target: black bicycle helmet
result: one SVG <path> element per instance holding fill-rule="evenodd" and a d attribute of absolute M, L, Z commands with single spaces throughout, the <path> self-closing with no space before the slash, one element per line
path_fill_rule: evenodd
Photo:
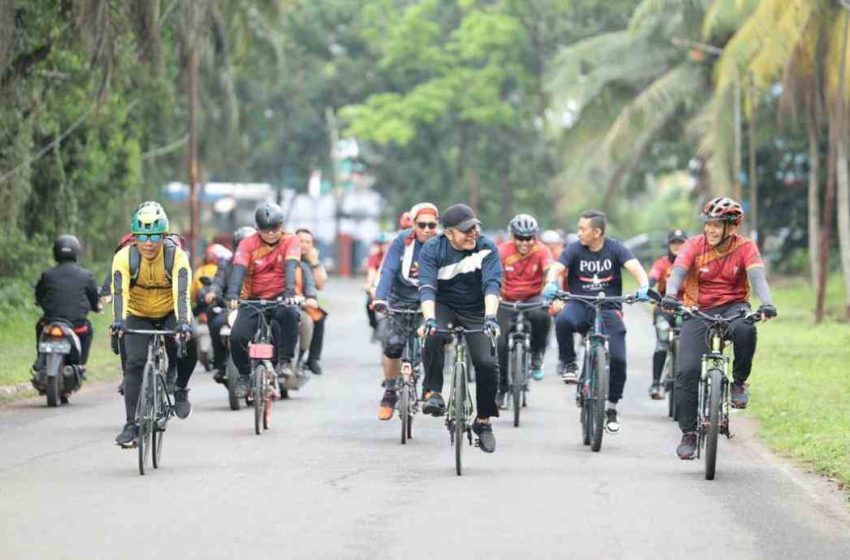
<path fill-rule="evenodd" d="M 54 258 L 57 262 L 66 261 L 72 261 L 76 262 L 81 248 L 79 241 L 74 235 L 61 235 L 56 238 L 53 247 L 53 254 Z"/>
<path fill-rule="evenodd" d="M 509 227 L 512 234 L 525 237 L 533 236 L 537 234 L 539 228 L 536 220 L 533 216 L 526 214 L 518 214 L 510 222 Z"/>
<path fill-rule="evenodd" d="M 255 219 L 256 225 L 259 230 L 269 230 L 277 228 L 283 225 L 284 221 L 284 215 L 283 211 L 279 205 L 273 202 L 263 202 L 257 209 L 255 213 Z"/>
<path fill-rule="evenodd" d="M 685 231 L 677 228 L 668 231 L 667 236 L 667 244 L 675 242 L 683 242 L 687 240 L 687 235 Z"/>

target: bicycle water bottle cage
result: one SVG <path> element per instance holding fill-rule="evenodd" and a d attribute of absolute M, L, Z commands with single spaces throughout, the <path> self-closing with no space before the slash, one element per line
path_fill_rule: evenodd
<path fill-rule="evenodd" d="M 272 344 L 256 343 L 249 344 L 249 357 L 252 359 L 273 359 L 274 347 Z"/>

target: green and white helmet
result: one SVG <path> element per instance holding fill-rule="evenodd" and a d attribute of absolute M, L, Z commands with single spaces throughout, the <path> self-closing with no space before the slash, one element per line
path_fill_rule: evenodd
<path fill-rule="evenodd" d="M 148 201 L 140 204 L 132 219 L 131 230 L 132 234 L 164 234 L 169 232 L 169 220 L 163 208 L 158 202 Z"/>

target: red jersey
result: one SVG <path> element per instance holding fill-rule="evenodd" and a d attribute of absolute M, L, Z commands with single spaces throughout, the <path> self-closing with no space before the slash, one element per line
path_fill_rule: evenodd
<path fill-rule="evenodd" d="M 552 255 L 547 247 L 539 243 L 535 243 L 528 254 L 523 256 L 519 254 L 513 241 L 501 243 L 498 247 L 503 269 L 502 296 L 506 301 L 524 301 L 541 294 L 546 271 L 552 263 Z"/>
<path fill-rule="evenodd" d="M 369 255 L 367 262 L 367 270 L 376 270 L 380 269 L 384 259 L 385 255 L 384 251 L 377 251 Z"/>
<path fill-rule="evenodd" d="M 657 284 L 657 291 L 663 295 L 665 294 L 667 280 L 672 270 L 673 263 L 672 263 L 667 255 L 666 255 L 654 261 L 649 275 L 650 279 L 654 279 Z"/>
<path fill-rule="evenodd" d="M 296 235 L 284 234 L 276 245 L 272 246 L 266 244 L 257 233 L 243 239 L 240 244 L 233 259 L 233 265 L 241 265 L 247 268 L 241 292 L 242 299 L 267 299 L 279 296 L 285 289 L 286 260 L 300 261 L 301 257 L 300 241 Z"/>
<path fill-rule="evenodd" d="M 673 265 L 685 268 L 687 272 L 683 286 L 684 304 L 689 306 L 696 305 L 703 309 L 709 309 L 728 304 L 748 301 L 749 296 L 747 270 L 754 267 L 764 266 L 757 246 L 750 240 L 737 235 L 731 236 L 731 242 L 728 250 L 721 254 L 715 249 L 708 246 L 705 236 L 700 235 L 688 239 L 682 247 Z"/>

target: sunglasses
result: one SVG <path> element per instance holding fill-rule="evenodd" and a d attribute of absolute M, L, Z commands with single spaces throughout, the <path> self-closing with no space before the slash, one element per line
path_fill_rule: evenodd
<path fill-rule="evenodd" d="M 530 242 L 534 240 L 534 236 L 523 236 L 515 235 L 514 237 L 517 242 Z"/>
<path fill-rule="evenodd" d="M 423 229 L 436 229 L 438 226 L 438 224 L 434 222 L 417 222 L 416 224 L 418 228 Z"/>
<path fill-rule="evenodd" d="M 149 241 L 153 243 L 158 243 L 162 241 L 164 237 L 164 234 L 135 234 L 135 239 L 141 243 L 145 243 Z"/>

